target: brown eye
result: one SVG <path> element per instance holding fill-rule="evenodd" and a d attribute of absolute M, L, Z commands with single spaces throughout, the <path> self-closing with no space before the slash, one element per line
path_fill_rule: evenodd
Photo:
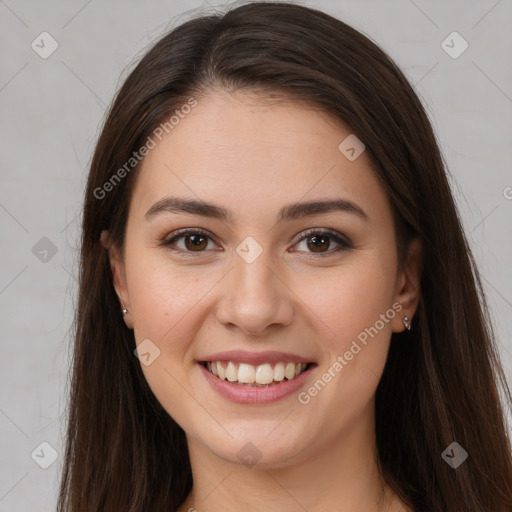
<path fill-rule="evenodd" d="M 198 253 L 205 252 L 208 246 L 208 242 L 213 239 L 208 233 L 198 229 L 184 229 L 173 233 L 170 238 L 162 241 L 161 245 L 167 247 L 174 252 L 183 254 L 184 255 L 189 255 L 186 253 Z M 178 245 L 183 238 L 183 245 Z"/>
<path fill-rule="evenodd" d="M 299 240 L 298 245 L 305 241 L 306 248 L 305 252 L 314 257 L 325 257 L 330 256 L 345 250 L 355 248 L 351 241 L 335 231 L 316 229 L 311 229 L 305 233 L 303 237 Z M 332 241 L 338 246 L 331 250 Z"/>
<path fill-rule="evenodd" d="M 324 235 L 318 236 L 317 235 L 306 238 L 311 241 L 307 244 L 309 249 L 310 249 L 314 252 L 322 252 L 323 249 L 327 250 L 330 246 L 329 237 Z"/>
<path fill-rule="evenodd" d="M 207 242 L 207 238 L 203 235 L 199 234 L 194 234 L 192 235 L 186 235 L 183 237 L 185 241 L 185 247 L 192 251 L 200 251 L 208 246 Z"/>

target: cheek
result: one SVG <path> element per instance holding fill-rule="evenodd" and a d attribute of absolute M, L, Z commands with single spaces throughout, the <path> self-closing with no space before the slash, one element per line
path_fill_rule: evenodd
<path fill-rule="evenodd" d="M 163 343 L 184 330 L 201 308 L 201 301 L 215 283 L 214 272 L 207 272 L 199 266 L 189 266 L 176 264 L 157 249 L 152 249 L 146 253 L 133 251 L 131 260 L 127 260 L 127 271 L 130 300 L 136 321 L 136 339 L 143 337 L 158 340 Z"/>
<path fill-rule="evenodd" d="M 332 427 L 335 431 L 341 424 L 347 425 L 356 420 L 369 403 L 376 390 L 386 362 L 392 330 L 392 320 L 397 313 L 392 307 L 392 269 L 386 269 L 381 265 L 371 265 L 367 263 L 359 268 L 353 267 L 344 272 L 338 272 L 335 285 L 331 280 L 330 286 L 323 288 L 323 293 L 318 292 L 314 299 L 315 304 L 312 308 L 322 322 L 317 321 L 317 327 L 323 326 L 324 332 L 328 332 L 328 336 L 322 339 L 322 349 L 327 353 L 317 378 L 328 384 L 314 383 L 312 387 L 306 390 L 307 395 L 305 399 L 310 399 L 315 413 L 311 415 L 321 417 L 326 404 L 329 404 L 328 416 L 332 419 Z"/>
<path fill-rule="evenodd" d="M 134 249 L 126 262 L 129 292 L 133 314 L 136 319 L 134 333 L 137 345 L 148 339 L 155 344 L 159 351 L 157 357 L 149 365 L 141 364 L 141 368 L 148 384 L 157 399 L 177 423 L 185 427 L 196 414 L 202 414 L 196 410 L 197 404 L 184 389 L 190 389 L 191 349 L 202 321 L 199 317 L 204 306 L 202 301 L 215 281 L 210 274 L 191 268 L 186 269 L 164 257 L 154 249 L 146 252 Z M 200 272 L 202 277 L 197 277 Z"/>
<path fill-rule="evenodd" d="M 392 305 L 394 277 L 392 269 L 382 262 L 372 262 L 366 259 L 360 262 L 335 269 L 324 275 L 320 272 L 310 280 L 302 281 L 300 296 L 307 298 L 303 301 L 325 325 L 325 331 L 335 344 L 334 348 L 338 348 L 358 335 L 361 331 L 375 323 Z"/>
<path fill-rule="evenodd" d="M 392 320 L 397 313 L 392 309 L 394 277 L 393 260 L 377 256 L 377 251 L 373 254 L 368 254 L 356 263 L 337 270 L 321 289 L 317 288 L 311 307 L 326 327 L 324 331 L 328 335 L 321 341 L 328 358 L 321 373 L 331 373 L 324 376 L 334 384 L 329 384 L 325 399 L 344 409 L 347 421 L 349 417 L 356 417 L 366 405 L 374 393 L 385 365 L 392 331 Z"/>

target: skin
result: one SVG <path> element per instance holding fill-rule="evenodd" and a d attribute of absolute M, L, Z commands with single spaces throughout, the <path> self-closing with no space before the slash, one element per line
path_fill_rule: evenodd
<path fill-rule="evenodd" d="M 141 366 L 149 385 L 165 409 L 186 432 L 194 482 L 193 490 L 179 510 L 283 512 L 337 510 L 349 512 L 409 511 L 379 476 L 376 463 L 374 395 L 385 364 L 392 332 L 404 331 L 403 316 L 413 318 L 419 299 L 421 247 L 417 239 L 410 245 L 408 265 L 398 273 L 395 234 L 390 205 L 365 152 L 351 162 L 337 148 L 351 132 L 349 128 L 312 107 L 295 102 L 268 103 L 255 94 L 216 91 L 207 96 L 148 154 L 138 175 L 129 210 L 124 261 L 114 246 L 109 252 L 115 287 L 122 305 L 129 310 L 124 320 L 133 331 L 137 345 L 149 338 L 161 351 L 152 364 Z M 373 324 L 397 302 L 403 307 L 308 404 L 299 403 L 296 392 L 272 404 L 236 404 L 214 392 L 202 374 L 196 360 L 214 352 L 233 349 L 253 351 L 278 350 L 302 355 L 319 364 L 301 391 L 307 390 L 350 346 L 360 333 Z M 369 222 L 347 212 L 326 213 L 276 224 L 278 209 L 290 203 L 340 197 L 354 202 L 368 214 Z M 146 221 L 145 214 L 153 204 L 167 195 L 210 201 L 232 211 L 232 223 L 190 214 L 164 212 Z M 309 228 L 332 229 L 352 240 L 355 248 L 334 252 L 339 244 L 333 238 L 318 251 L 331 254 L 322 258 L 302 233 Z M 158 243 L 180 228 L 203 228 L 211 233 L 198 253 L 184 237 L 173 245 L 192 257 L 181 256 Z M 250 265 L 236 253 L 237 246 L 251 235 L 264 250 Z M 236 455 L 250 441 L 262 454 L 258 462 L 249 468 Z"/>

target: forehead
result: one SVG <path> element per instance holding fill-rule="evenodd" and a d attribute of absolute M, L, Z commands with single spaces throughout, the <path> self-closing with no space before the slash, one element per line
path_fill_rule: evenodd
<path fill-rule="evenodd" d="M 140 169 L 130 208 L 145 213 L 151 205 L 166 195 L 208 200 L 229 208 L 241 222 L 243 213 L 248 217 L 280 209 L 282 205 L 300 201 L 342 197 L 363 203 L 376 215 L 389 214 L 387 199 L 373 170 L 371 161 L 365 152 L 351 162 L 338 147 L 351 133 L 350 128 L 314 106 L 294 101 L 269 101 L 253 94 L 220 92 L 196 99 L 198 104 L 165 134 L 145 158 Z"/>

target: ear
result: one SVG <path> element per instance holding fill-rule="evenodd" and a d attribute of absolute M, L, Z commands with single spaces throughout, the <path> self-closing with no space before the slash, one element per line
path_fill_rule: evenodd
<path fill-rule="evenodd" d="M 392 322 L 393 332 L 401 332 L 406 329 L 403 320 L 407 315 L 411 324 L 419 302 L 421 289 L 420 286 L 423 263 L 423 250 L 420 238 L 416 237 L 410 243 L 407 250 L 406 262 L 404 268 L 397 277 L 396 286 L 396 293 L 394 302 L 401 303 L 402 309 L 399 314 L 395 316 Z"/>
<path fill-rule="evenodd" d="M 118 249 L 110 240 L 110 233 L 105 230 L 101 232 L 100 240 L 103 246 L 108 252 L 108 256 L 113 279 L 113 286 L 120 302 L 120 314 L 122 314 L 122 310 L 127 309 L 128 313 L 124 314 L 123 318 L 128 328 L 133 329 L 133 317 L 131 311 L 131 306 L 126 281 L 126 276 L 124 264 Z"/>

